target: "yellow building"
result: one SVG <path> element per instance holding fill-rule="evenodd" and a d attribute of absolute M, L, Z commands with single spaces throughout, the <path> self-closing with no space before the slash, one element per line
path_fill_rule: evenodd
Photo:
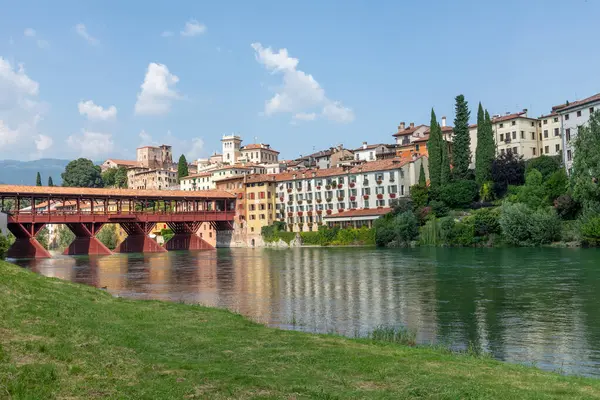
<path fill-rule="evenodd" d="M 272 225 L 275 220 L 276 193 L 277 183 L 275 180 L 275 175 L 247 175 L 245 181 L 246 192 L 245 196 L 246 200 L 246 208 L 245 212 L 247 220 L 247 233 L 251 235 L 254 234 L 260 234 L 263 226 Z"/>
<path fill-rule="evenodd" d="M 550 114 L 541 116 L 538 121 L 539 133 L 541 144 L 539 154 L 542 155 L 555 156 L 561 154 L 562 146 L 562 138 L 560 134 L 561 130 L 561 122 L 558 114 L 554 112 Z"/>

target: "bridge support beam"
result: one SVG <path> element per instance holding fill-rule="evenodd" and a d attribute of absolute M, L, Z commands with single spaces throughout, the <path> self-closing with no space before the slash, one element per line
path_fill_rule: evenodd
<path fill-rule="evenodd" d="M 34 238 L 45 225 L 44 223 L 9 223 L 7 227 L 15 237 L 15 241 L 8 250 L 6 256 L 10 258 L 50 258 L 51 254 Z"/>
<path fill-rule="evenodd" d="M 165 246 L 169 251 L 178 250 L 211 250 L 215 248 L 209 244 L 198 236 L 197 233 L 202 223 L 200 222 L 168 222 L 167 224 L 174 233 L 174 236 L 167 242 Z"/>
<path fill-rule="evenodd" d="M 136 222 L 122 222 L 120 225 L 128 235 L 123 242 L 119 244 L 115 250 L 115 252 L 124 253 L 136 253 L 159 252 L 166 252 L 167 250 L 161 246 L 153 239 L 148 236 L 155 224 L 156 223 Z"/>
<path fill-rule="evenodd" d="M 65 255 L 109 255 L 114 254 L 99 240 L 95 236 L 104 224 L 102 223 L 70 223 L 66 225 L 76 236 L 72 243 L 67 247 L 63 253 Z"/>

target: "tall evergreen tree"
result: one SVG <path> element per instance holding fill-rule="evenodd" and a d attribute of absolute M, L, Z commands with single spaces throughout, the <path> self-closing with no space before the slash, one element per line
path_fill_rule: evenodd
<path fill-rule="evenodd" d="M 49 175 L 48 181 L 48 185 L 49 187 L 53 187 L 54 186 L 52 177 L 50 176 Z"/>
<path fill-rule="evenodd" d="M 459 179 L 466 179 L 469 175 L 469 166 L 471 157 L 470 150 L 470 144 L 469 123 L 470 113 L 467 102 L 462 94 L 455 97 L 455 109 L 453 148 L 452 161 L 453 167 L 453 175 Z"/>
<path fill-rule="evenodd" d="M 182 154 L 179 159 L 178 164 L 178 179 L 180 179 L 189 175 L 188 166 L 187 161 L 185 155 Z"/>
<path fill-rule="evenodd" d="M 493 137 L 493 129 L 491 120 L 488 112 L 484 110 L 480 102 L 478 111 L 477 128 L 476 167 L 475 173 L 476 175 L 476 182 L 481 186 L 487 181 L 491 180 L 492 176 L 491 171 L 492 167 L 492 163 L 495 157 L 495 145 Z"/>
<path fill-rule="evenodd" d="M 450 159 L 448 151 L 448 146 L 441 133 L 441 128 L 438 124 L 437 130 L 438 129 L 441 140 L 441 148 L 442 158 L 440 176 L 440 182 L 442 186 L 450 182 L 451 178 L 451 174 Z"/>
<path fill-rule="evenodd" d="M 441 133 L 438 129 L 438 125 L 435 113 L 436 112 L 432 109 L 431 113 L 430 134 L 428 141 L 429 168 L 430 186 L 437 189 L 440 185 L 442 161 L 442 147 L 441 149 L 442 142 Z"/>
<path fill-rule="evenodd" d="M 423 165 L 423 163 L 421 163 L 420 167 L 419 178 L 418 182 L 419 186 L 424 187 L 426 186 L 426 180 L 425 171 Z"/>
<path fill-rule="evenodd" d="M 42 186 L 42 184 L 40 172 L 37 172 L 36 181 L 36 186 Z"/>

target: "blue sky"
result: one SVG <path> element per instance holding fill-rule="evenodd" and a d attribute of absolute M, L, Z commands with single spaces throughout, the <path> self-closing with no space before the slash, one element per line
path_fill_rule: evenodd
<path fill-rule="evenodd" d="M 492 114 L 529 108 L 531 117 L 547 112 L 552 105 L 600 93 L 600 56 L 593 49 L 600 6 L 598 0 L 544 1 L 539 0 L 491 2 L 471 1 L 306 1 L 302 2 L 236 1 L 102 1 L 2 1 L 0 17 L 0 158 L 31 160 L 42 157 L 134 158 L 137 146 L 162 142 L 173 144 L 175 154 L 184 153 L 193 158 L 219 151 L 222 134 L 239 133 L 247 144 L 257 139 L 273 146 L 287 159 L 341 143 L 352 149 L 363 143 L 390 142 L 399 122 L 428 123 L 431 107 L 452 122 L 455 95 L 463 93 L 474 111 L 479 100 Z"/>

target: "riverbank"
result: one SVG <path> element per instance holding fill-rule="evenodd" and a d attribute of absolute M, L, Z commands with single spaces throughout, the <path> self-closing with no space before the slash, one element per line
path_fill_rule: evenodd
<path fill-rule="evenodd" d="M 521 366 L 427 348 L 414 348 L 370 341 L 271 329 L 224 310 L 166 302 L 125 300 L 94 288 L 40 276 L 0 261 L 0 392 L 14 398 L 327 398 L 576 398 L 600 398 L 600 381 L 586 378 L 567 377 Z"/>

